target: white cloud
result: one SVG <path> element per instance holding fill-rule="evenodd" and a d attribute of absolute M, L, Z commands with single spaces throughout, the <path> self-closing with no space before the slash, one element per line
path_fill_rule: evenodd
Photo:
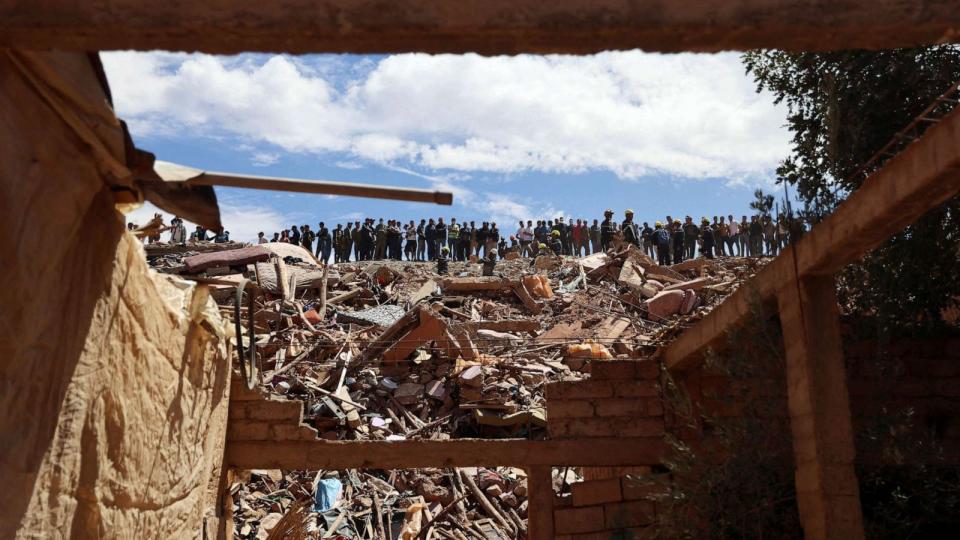
<path fill-rule="evenodd" d="M 279 162 L 281 155 L 275 152 L 256 152 L 251 157 L 251 164 L 258 167 L 265 167 L 273 165 Z"/>
<path fill-rule="evenodd" d="M 568 173 L 603 169 L 629 180 L 655 173 L 694 178 L 749 178 L 767 176 L 788 148 L 784 108 L 773 105 L 769 95 L 756 94 L 735 53 L 663 55 L 631 51 L 583 56 L 546 56 L 482 57 L 475 55 L 396 55 L 352 69 L 333 71 L 325 57 L 222 57 L 160 53 L 103 53 L 118 112 L 130 122 L 136 135 L 175 133 L 182 130 L 273 145 L 289 152 L 341 153 L 342 163 L 365 161 L 435 170 L 507 173 L 529 171 Z M 347 80 L 335 80 L 335 73 L 343 73 Z"/>

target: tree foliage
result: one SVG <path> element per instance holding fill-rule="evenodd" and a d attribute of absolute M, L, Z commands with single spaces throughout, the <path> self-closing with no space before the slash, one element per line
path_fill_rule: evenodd
<path fill-rule="evenodd" d="M 843 51 L 824 53 L 791 53 L 779 51 L 757 51 L 744 54 L 744 66 L 757 82 L 758 91 L 767 90 L 788 108 L 787 126 L 792 133 L 792 150 L 777 169 L 778 181 L 794 185 L 803 205 L 802 217 L 814 222 L 828 214 L 864 181 L 864 175 L 854 173 L 960 77 L 960 49 L 949 45 L 923 48 L 879 51 Z M 960 215 L 960 199 L 954 198 L 931 212 L 839 275 L 841 300 L 848 311 L 880 323 L 880 331 L 929 329 L 944 324 L 940 313 L 960 295 Z"/>

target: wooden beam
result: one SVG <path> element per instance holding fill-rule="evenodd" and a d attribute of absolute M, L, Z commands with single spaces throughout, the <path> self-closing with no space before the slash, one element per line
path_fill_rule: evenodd
<path fill-rule="evenodd" d="M 395 469 L 432 467 L 507 466 L 525 467 L 537 465 L 552 466 L 622 466 L 653 465 L 661 463 L 668 449 L 661 437 L 633 438 L 534 441 L 524 439 L 484 440 L 480 439 L 385 441 L 228 441 L 225 461 L 228 466 L 240 469 L 274 468 L 287 469 Z"/>
<path fill-rule="evenodd" d="M 779 304 L 786 356 L 786 374 L 788 390 L 788 409 L 790 417 L 796 466 L 795 479 L 799 512 L 806 539 L 851 539 L 864 538 L 858 483 L 854 468 L 855 451 L 837 303 L 833 278 L 818 276 L 788 283 L 779 293 Z"/>
<path fill-rule="evenodd" d="M 800 276 L 831 275 L 845 265 L 857 260 L 930 210 L 960 192 L 960 108 L 949 114 L 872 176 L 831 214 L 796 243 L 784 251 L 696 325 L 686 331 L 660 352 L 669 370 L 681 371 L 698 365 L 702 352 L 708 348 L 721 346 L 727 332 L 742 321 L 750 312 L 750 305 L 773 298 L 786 282 Z"/>
<path fill-rule="evenodd" d="M 640 48 L 650 51 L 710 51 L 763 48 L 818 50 L 857 48 L 893 48 L 957 41 L 960 13 L 952 3 L 933 0 L 851 0 L 839 3 L 829 0 L 556 0 L 547 3 L 537 0 L 397 0 L 386 2 L 347 0 L 209 0 L 202 2 L 171 2 L 163 0 L 101 0 L 96 2 L 0 0 L 0 47 L 81 51 L 130 49 L 147 50 L 159 49 L 221 53 L 251 51 L 303 53 L 478 52 L 483 54 L 542 53 L 583 53 Z"/>
<path fill-rule="evenodd" d="M 552 480 L 552 467 L 545 465 L 528 467 L 526 470 L 528 477 L 527 487 L 528 491 L 528 540 L 549 540 L 554 538 L 554 492 Z"/>
<path fill-rule="evenodd" d="M 184 182 L 189 185 L 202 185 L 315 194 L 319 194 L 430 203 L 451 206 L 453 198 L 452 193 L 412 188 L 401 188 L 389 186 L 331 181 L 321 181 L 212 172 L 205 172 L 199 176 Z"/>

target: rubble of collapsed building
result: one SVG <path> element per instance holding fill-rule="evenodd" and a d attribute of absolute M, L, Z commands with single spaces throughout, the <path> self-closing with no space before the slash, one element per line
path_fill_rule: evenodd
<path fill-rule="evenodd" d="M 146 245 L 153 268 L 208 283 L 224 314 L 232 318 L 239 312 L 242 344 L 255 344 L 259 389 L 273 398 L 303 401 L 302 423 L 316 430 L 307 435 L 333 440 L 386 440 L 481 438 L 547 438 L 545 383 L 586 379 L 597 362 L 643 358 L 704 315 L 765 264 L 763 259 L 697 259 L 662 268 L 633 245 L 581 258 L 546 256 L 529 259 L 509 254 L 497 264 L 494 276 L 482 276 L 477 262 L 450 262 L 450 275 L 438 275 L 434 264 L 399 261 L 371 261 L 323 266 L 302 247 L 281 243 L 255 245 L 198 243 L 185 246 Z M 521 468 L 462 468 L 383 471 L 303 471 L 255 470 L 233 489 L 235 535 L 242 538 L 265 538 L 287 514 L 301 514 L 308 529 L 323 537 L 372 538 L 413 538 L 430 529 L 443 538 L 522 538 L 526 525 L 526 474 Z M 562 493 L 583 476 L 577 468 L 555 473 L 555 487 Z M 236 284 L 245 278 L 255 284 L 253 308 L 236 296 Z"/>

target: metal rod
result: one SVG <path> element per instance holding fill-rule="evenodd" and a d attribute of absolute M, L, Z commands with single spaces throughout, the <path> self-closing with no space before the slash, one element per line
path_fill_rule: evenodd
<path fill-rule="evenodd" d="M 293 192 L 317 194 L 323 194 L 420 202 L 428 202 L 443 205 L 452 205 L 453 193 L 410 188 L 399 188 L 387 186 L 327 181 L 315 181 L 275 177 L 256 176 L 214 172 L 206 172 L 185 182 L 189 185 L 204 185 Z"/>

